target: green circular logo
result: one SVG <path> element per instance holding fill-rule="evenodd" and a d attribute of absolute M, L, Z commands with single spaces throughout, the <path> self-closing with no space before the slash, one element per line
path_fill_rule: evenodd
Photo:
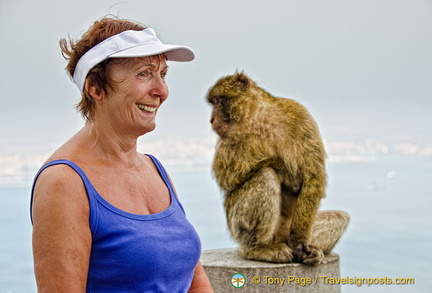
<path fill-rule="evenodd" d="M 246 283 L 246 279 L 244 275 L 237 273 L 233 275 L 230 280 L 232 286 L 236 288 L 240 288 L 244 286 Z"/>

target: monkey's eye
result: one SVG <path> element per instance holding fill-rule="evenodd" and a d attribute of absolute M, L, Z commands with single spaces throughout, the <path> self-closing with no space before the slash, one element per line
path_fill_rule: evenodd
<path fill-rule="evenodd" d="M 221 99 L 221 97 L 217 96 L 215 96 L 210 99 L 210 103 L 213 105 L 216 105 L 220 103 Z"/>

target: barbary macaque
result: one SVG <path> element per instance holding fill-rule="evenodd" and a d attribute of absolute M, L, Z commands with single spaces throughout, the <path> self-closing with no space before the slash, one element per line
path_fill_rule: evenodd
<path fill-rule="evenodd" d="M 316 123 L 305 107 L 291 99 L 274 97 L 259 86 L 242 72 L 219 79 L 207 94 L 207 100 L 212 106 L 211 122 L 212 128 L 219 136 L 214 157 L 213 172 L 217 182 L 225 196 L 225 209 L 228 226 L 232 236 L 239 243 L 239 252 L 244 258 L 277 263 L 287 263 L 295 261 L 310 265 L 319 265 L 326 254 L 330 253 L 349 223 L 349 215 L 342 211 L 326 211 L 318 212 L 320 201 L 325 195 L 326 182 L 325 149 Z"/>

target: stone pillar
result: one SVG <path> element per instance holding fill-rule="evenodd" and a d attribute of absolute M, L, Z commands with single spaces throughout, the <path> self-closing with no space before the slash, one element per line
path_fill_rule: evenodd
<path fill-rule="evenodd" d="M 341 285 L 336 285 L 334 281 L 340 277 L 339 255 L 333 253 L 326 256 L 321 265 L 313 267 L 297 263 L 281 264 L 269 263 L 257 261 L 246 260 L 239 257 L 236 248 L 209 250 L 203 252 L 201 258 L 201 262 L 205 270 L 216 293 L 242 292 L 253 293 L 253 292 L 262 293 L 288 292 L 309 293 L 313 292 L 320 293 L 332 293 L 341 292 Z"/>

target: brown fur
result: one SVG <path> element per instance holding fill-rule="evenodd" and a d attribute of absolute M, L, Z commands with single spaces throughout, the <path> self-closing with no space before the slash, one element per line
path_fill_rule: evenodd
<path fill-rule="evenodd" d="M 246 258 L 272 262 L 290 262 L 294 260 L 312 265 L 318 265 L 324 257 L 323 251 L 329 253 L 340 237 L 349 221 L 349 216 L 344 223 L 336 222 L 338 232 L 330 235 L 332 246 L 319 247 L 322 243 L 317 238 L 315 246 L 311 244 L 313 226 L 318 210 L 320 201 L 325 195 L 326 180 L 325 159 L 325 150 L 316 123 L 306 109 L 294 100 L 274 97 L 258 86 L 243 73 L 238 73 L 220 79 L 208 92 L 207 99 L 213 106 L 211 121 L 213 129 L 220 137 L 217 143 L 213 166 L 214 175 L 220 187 L 225 193 L 225 207 L 228 225 L 233 238 L 240 244 L 240 253 Z M 332 227 L 332 220 L 343 218 L 347 213 L 331 212 L 331 216 L 326 213 Z M 318 230 L 322 229 L 322 223 Z"/>

